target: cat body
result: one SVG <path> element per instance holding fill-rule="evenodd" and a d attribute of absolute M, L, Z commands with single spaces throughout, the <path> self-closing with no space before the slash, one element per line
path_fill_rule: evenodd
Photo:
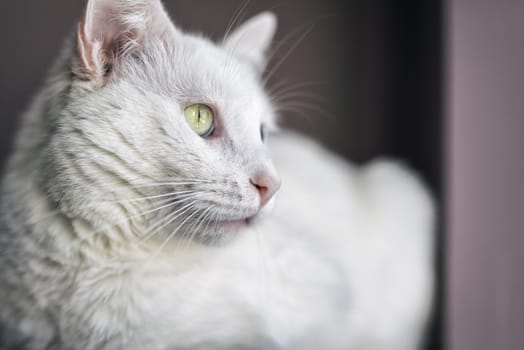
<path fill-rule="evenodd" d="M 151 349 L 417 349 L 431 305 L 432 276 L 431 263 L 433 212 L 430 196 L 415 176 L 395 163 L 380 161 L 363 168 L 353 167 L 306 138 L 291 133 L 269 136 L 266 144 L 261 139 L 263 128 L 274 128 L 274 110 L 260 83 L 264 54 L 274 32 L 274 16 L 265 13 L 245 23 L 220 46 L 198 36 L 186 34 L 174 27 L 157 0 L 90 0 L 76 36 L 69 40 L 47 83 L 25 115 L 2 185 L 0 236 L 0 344 L 7 349 Z M 216 123 L 212 136 L 197 136 L 184 118 L 184 106 L 206 102 L 215 113 Z"/>

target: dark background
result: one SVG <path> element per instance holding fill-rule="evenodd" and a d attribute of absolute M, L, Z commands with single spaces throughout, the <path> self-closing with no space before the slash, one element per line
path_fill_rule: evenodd
<path fill-rule="evenodd" d="M 295 91 L 300 97 L 294 103 L 297 110 L 282 115 L 282 124 L 312 135 L 343 156 L 355 162 L 362 163 L 378 156 L 390 156 L 402 159 L 421 174 L 439 200 L 442 187 L 441 175 L 442 83 L 442 1 L 340 0 L 251 0 L 241 15 L 242 21 L 263 10 L 273 10 L 278 16 L 280 24 L 274 47 L 279 47 L 273 59 L 273 66 L 289 53 L 270 80 L 270 87 L 281 81 L 302 85 Z M 19 116 L 41 84 L 67 33 L 72 30 L 82 11 L 83 2 L 68 0 L 18 0 L 0 2 L 0 29 L 3 39 L 0 61 L 0 165 L 5 161 Z M 215 39 L 221 39 L 234 14 L 244 5 L 243 0 L 166 0 L 165 5 L 178 26 L 186 30 L 203 32 Z M 442 289 L 441 256 L 442 238 L 439 234 L 437 254 L 438 285 L 435 318 L 428 335 L 428 349 L 442 349 Z M 288 52 L 311 25 L 312 29 L 292 52 Z"/>

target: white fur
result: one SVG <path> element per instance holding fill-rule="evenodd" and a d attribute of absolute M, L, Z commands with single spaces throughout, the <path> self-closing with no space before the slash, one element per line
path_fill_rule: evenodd
<path fill-rule="evenodd" d="M 303 137 L 286 133 L 269 138 L 267 147 L 260 138 L 260 124 L 275 128 L 273 108 L 261 86 L 259 75 L 251 59 L 231 48 L 246 47 L 261 60 L 274 30 L 274 22 L 267 13 L 231 35 L 236 45 L 220 47 L 201 37 L 185 34 L 175 28 L 167 34 L 147 36 L 133 52 L 121 52 L 112 75 L 103 83 L 72 77 L 69 68 L 78 46 L 70 41 L 42 93 L 36 99 L 25 117 L 3 184 L 0 247 L 4 253 L 0 257 L 0 320 L 5 330 L 6 347 L 24 338 L 28 349 L 209 349 L 417 349 L 430 308 L 432 284 L 432 249 L 433 207 L 426 190 L 412 174 L 393 162 L 377 162 L 363 168 L 353 167 Z M 144 239 L 150 227 L 173 214 L 173 207 L 148 213 L 158 202 L 135 199 L 161 196 L 170 191 L 188 190 L 187 185 L 142 186 L 167 181 L 185 182 L 189 179 L 208 180 L 191 186 L 205 202 L 194 202 L 191 210 L 165 226 L 151 238 Z M 217 139 L 202 139 L 191 130 L 183 116 L 184 105 L 206 102 L 216 110 L 221 130 Z M 274 202 L 274 211 L 261 213 L 257 190 L 248 181 L 259 171 L 274 176 L 277 168 L 284 183 Z M 159 11 L 162 6 L 134 6 L 148 2 L 117 0 L 114 14 L 125 24 L 141 16 L 167 21 L 167 16 L 155 16 L 146 11 Z M 211 225 L 209 220 L 230 220 L 258 215 L 258 219 L 238 232 Z M 184 223 L 191 213 L 202 216 L 201 225 Z M 249 38 L 250 44 L 240 45 L 243 37 Z"/>

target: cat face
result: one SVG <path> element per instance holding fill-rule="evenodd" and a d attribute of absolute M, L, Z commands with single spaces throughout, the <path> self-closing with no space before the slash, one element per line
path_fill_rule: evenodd
<path fill-rule="evenodd" d="M 119 213 L 114 217 L 131 216 L 148 223 L 146 231 L 134 232 L 138 236 L 157 236 L 163 239 L 180 238 L 209 242 L 219 242 L 232 236 L 270 206 L 274 195 L 280 187 L 280 181 L 268 154 L 264 139 L 265 133 L 275 127 L 274 111 L 261 83 L 260 75 L 264 65 L 264 57 L 275 29 L 275 20 L 272 14 L 261 14 L 244 24 L 219 46 L 204 38 L 183 33 L 172 25 L 158 0 L 90 0 L 83 21 L 79 24 L 75 48 L 72 59 L 72 81 L 68 99 L 54 139 L 56 148 L 74 150 L 59 168 L 75 168 L 84 178 L 79 181 L 72 171 L 62 171 L 75 186 L 66 190 L 72 202 L 81 198 L 99 211 Z M 86 176 L 95 185 L 85 189 Z"/>

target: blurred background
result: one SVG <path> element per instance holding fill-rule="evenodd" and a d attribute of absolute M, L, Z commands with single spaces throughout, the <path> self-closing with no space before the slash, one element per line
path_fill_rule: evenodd
<path fill-rule="evenodd" d="M 377 157 L 393 157 L 400 159 L 420 173 L 440 202 L 442 187 L 441 175 L 442 105 L 441 89 L 442 65 L 442 5 L 440 1 L 312 0 L 166 0 L 165 4 L 177 25 L 186 30 L 202 32 L 217 40 L 222 38 L 236 13 L 240 12 L 237 24 L 262 11 L 269 10 L 278 14 L 279 26 L 274 46 L 275 50 L 268 68 L 271 73 L 269 87 L 288 95 L 288 110 L 282 114 L 281 124 L 315 137 L 337 153 L 356 163 L 363 163 Z M 58 0 L 0 1 L 0 31 L 4 36 L 0 58 L 0 109 L 2 124 L 0 131 L 0 165 L 4 161 L 10 147 L 18 117 L 42 83 L 65 38 L 81 15 L 84 1 Z M 438 279 L 434 318 L 428 330 L 427 349 L 440 349 L 442 342 L 441 322 L 442 318 L 441 238 L 438 238 L 436 267 Z"/>
<path fill-rule="evenodd" d="M 246 4 L 238 22 L 264 10 L 275 11 L 280 21 L 270 68 L 272 72 L 269 86 L 293 97 L 290 110 L 282 115 L 282 124 L 315 137 L 339 154 L 356 163 L 362 163 L 376 157 L 388 156 L 403 160 L 421 175 L 438 200 L 440 211 L 439 229 L 436 236 L 436 257 L 437 287 L 433 319 L 428 329 L 426 349 L 481 350 L 520 349 L 524 343 L 524 281 L 520 267 L 524 265 L 523 247 L 524 193 L 524 97 L 524 39 L 524 0 L 430 0 L 252 0 L 247 3 L 242 0 L 164 0 L 166 6 L 180 27 L 186 30 L 203 32 L 215 39 L 221 39 L 233 17 Z M 0 168 L 8 153 L 18 117 L 40 86 L 65 37 L 80 16 L 83 2 L 79 0 L 0 1 L 0 31 L 3 35 L 0 63 Z"/>

